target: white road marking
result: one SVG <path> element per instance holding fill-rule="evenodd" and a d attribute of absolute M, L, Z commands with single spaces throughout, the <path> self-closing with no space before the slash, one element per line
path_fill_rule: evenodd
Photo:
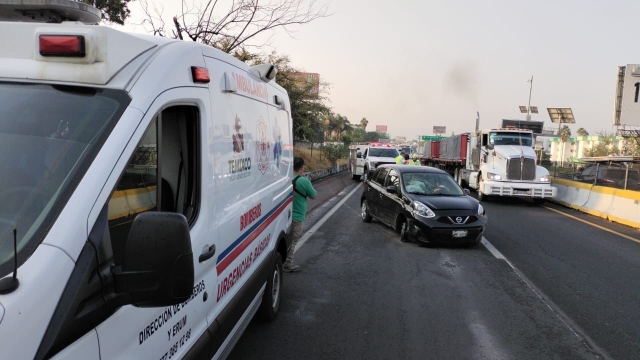
<path fill-rule="evenodd" d="M 598 358 L 611 359 L 611 356 L 594 342 L 572 319 L 545 295 L 543 295 L 542 291 L 537 287 L 521 272 L 498 250 L 484 237 L 481 242 L 497 259 L 504 260 L 518 276 L 534 293 L 574 335 L 588 348 L 597 351 L 596 355 Z M 578 333 L 579 330 L 581 334 Z"/>
<path fill-rule="evenodd" d="M 498 259 L 500 259 L 504 260 L 508 262 L 502 253 L 501 253 L 484 237 L 483 237 L 481 242 L 492 254 L 493 255 Z"/>
<path fill-rule="evenodd" d="M 314 233 L 335 213 L 360 187 L 363 183 L 360 183 L 352 190 L 339 202 L 330 210 L 310 229 L 300 238 L 296 246 L 295 251 L 299 250 Z"/>

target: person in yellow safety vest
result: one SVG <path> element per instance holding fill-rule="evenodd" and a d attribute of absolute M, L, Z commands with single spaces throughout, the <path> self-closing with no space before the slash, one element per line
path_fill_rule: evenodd
<path fill-rule="evenodd" d="M 405 159 L 404 158 L 405 153 L 401 149 L 400 153 L 395 159 L 396 164 L 403 164 Z"/>
<path fill-rule="evenodd" d="M 413 161 L 409 163 L 412 165 L 420 166 L 421 164 L 416 153 L 415 152 L 412 156 L 412 159 Z"/>

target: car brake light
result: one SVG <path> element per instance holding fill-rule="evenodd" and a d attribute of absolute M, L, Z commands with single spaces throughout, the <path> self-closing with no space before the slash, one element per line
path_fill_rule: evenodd
<path fill-rule="evenodd" d="M 39 35 L 39 45 L 40 55 L 45 56 L 76 57 L 85 57 L 85 41 L 84 36 L 78 35 Z"/>
<path fill-rule="evenodd" d="M 191 67 L 193 79 L 194 83 L 205 83 L 205 84 L 210 82 L 210 78 L 208 69 L 206 68 L 198 67 L 192 66 L 194 67 Z"/>

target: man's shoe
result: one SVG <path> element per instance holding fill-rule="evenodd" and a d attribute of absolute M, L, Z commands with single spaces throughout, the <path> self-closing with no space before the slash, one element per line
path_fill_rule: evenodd
<path fill-rule="evenodd" d="M 297 272 L 300 271 L 300 266 L 298 265 L 292 265 L 290 266 L 285 266 L 283 267 L 283 271 L 287 273 Z"/>

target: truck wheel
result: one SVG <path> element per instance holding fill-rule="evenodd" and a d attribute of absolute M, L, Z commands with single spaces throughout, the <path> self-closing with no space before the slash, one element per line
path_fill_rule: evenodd
<path fill-rule="evenodd" d="M 462 189 L 467 188 L 467 184 L 465 180 L 463 178 L 463 171 L 461 170 L 459 170 L 457 174 L 458 175 L 457 177 L 458 183 Z"/>
<path fill-rule="evenodd" d="M 276 251 L 274 255 L 275 259 L 272 271 L 270 272 L 260 308 L 257 314 L 260 320 L 268 322 L 275 320 L 278 314 L 281 300 L 281 294 L 283 274 L 283 264 L 281 255 Z"/>
<path fill-rule="evenodd" d="M 483 186 L 483 181 L 481 177 L 482 175 L 480 172 L 478 175 L 478 185 L 477 189 L 478 193 L 478 201 L 489 201 L 489 196 L 482 193 Z"/>

